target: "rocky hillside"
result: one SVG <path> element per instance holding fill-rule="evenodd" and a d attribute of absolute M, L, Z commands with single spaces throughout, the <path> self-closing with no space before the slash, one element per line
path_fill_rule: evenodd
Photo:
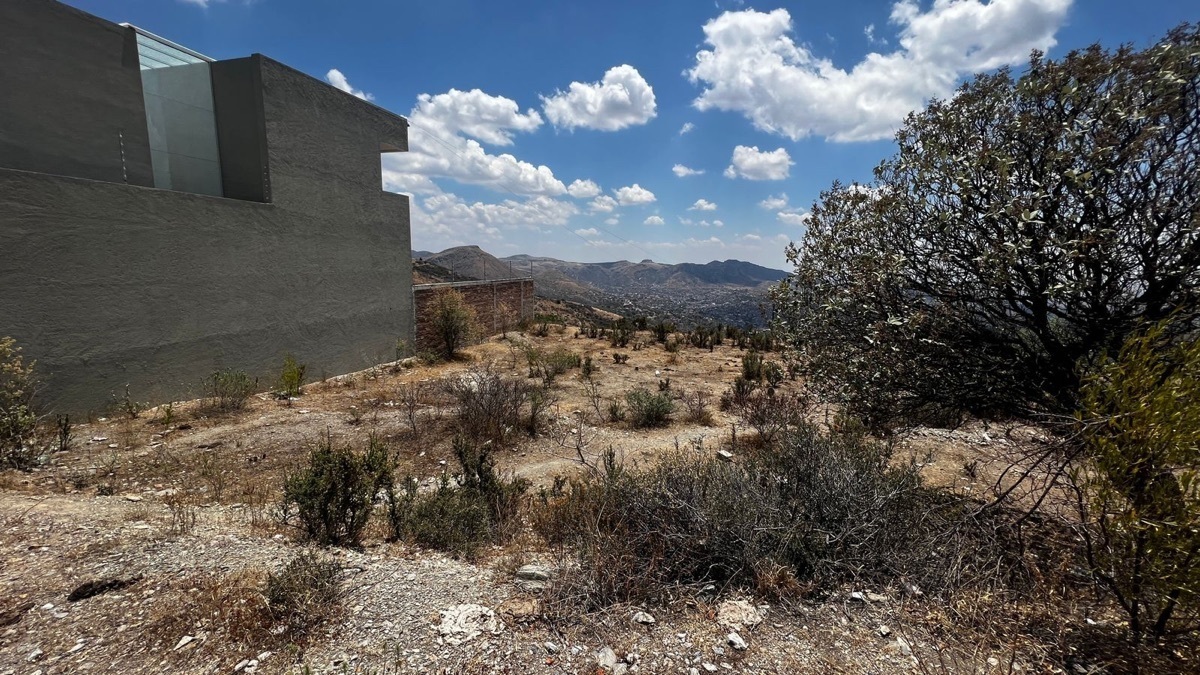
<path fill-rule="evenodd" d="M 439 266 L 465 277 L 494 279 L 532 274 L 536 281 L 539 295 L 554 300 L 564 300 L 601 308 L 628 316 L 643 315 L 686 323 L 720 322 L 740 325 L 759 325 L 763 323 L 768 288 L 787 276 L 785 272 L 735 260 L 674 264 L 659 263 L 651 260 L 583 263 L 525 255 L 496 258 L 475 245 L 448 249 L 439 253 L 414 252 L 414 260 Z"/>

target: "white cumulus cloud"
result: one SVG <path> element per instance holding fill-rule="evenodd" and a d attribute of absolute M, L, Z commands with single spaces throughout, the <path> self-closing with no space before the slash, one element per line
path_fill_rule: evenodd
<path fill-rule="evenodd" d="M 675 164 L 672 169 L 674 174 L 679 177 L 685 177 L 695 175 L 700 175 L 704 173 L 704 170 L 699 170 L 693 169 L 681 164 Z"/>
<path fill-rule="evenodd" d="M 699 211 L 712 211 L 717 209 L 717 205 L 702 198 L 696 201 L 688 210 Z"/>
<path fill-rule="evenodd" d="M 782 193 L 777 196 L 770 196 L 759 202 L 759 206 L 766 210 L 777 210 L 785 208 L 788 204 L 788 197 L 786 193 Z"/>
<path fill-rule="evenodd" d="M 678 133 L 681 136 L 693 131 L 695 127 L 694 123 L 690 122 L 685 122 L 681 127 Z"/>
<path fill-rule="evenodd" d="M 410 115 L 410 152 L 384 154 L 383 167 L 389 190 L 416 193 L 429 192 L 432 178 L 448 178 L 461 183 L 487 186 L 498 191 L 507 191 L 522 196 L 558 196 L 567 192 L 567 188 L 553 173 L 549 167 L 520 160 L 511 154 L 490 154 L 480 141 L 495 145 L 509 145 L 515 133 L 532 131 L 542 124 L 541 116 L 533 110 L 521 113 L 515 101 L 476 90 L 467 92 L 452 89 L 446 93 L 437 95 L 422 94 Z"/>
<path fill-rule="evenodd" d="M 575 234 L 587 238 L 597 237 L 601 234 L 597 229 L 593 228 L 587 228 L 585 229 L 578 229 L 574 230 Z"/>
<path fill-rule="evenodd" d="M 659 226 L 664 225 L 664 219 L 657 215 L 652 216 L 648 217 L 644 220 L 643 224 L 649 226 Z"/>
<path fill-rule="evenodd" d="M 374 100 L 374 95 L 355 88 L 351 85 L 345 75 L 339 70 L 335 68 L 328 71 L 325 76 L 328 83 L 340 90 L 364 100 L 370 101 Z M 207 2 L 195 2 L 202 6 L 207 7 Z"/>
<path fill-rule="evenodd" d="M 614 190 L 618 203 L 622 206 L 641 205 L 651 203 L 656 201 L 656 196 L 650 191 L 635 183 L 632 186 L 624 187 Z"/>
<path fill-rule="evenodd" d="M 656 116 L 656 102 L 653 89 L 635 68 L 629 65 L 619 65 L 608 70 L 600 82 L 590 83 L 571 82 L 566 92 L 560 91 L 549 97 L 542 97 L 544 111 L 548 119 L 557 127 L 571 129 L 578 127 L 606 131 L 613 131 L 636 125 L 644 124 Z"/>
<path fill-rule="evenodd" d="M 590 206 L 591 212 L 610 212 L 614 210 L 618 204 L 616 199 L 607 195 L 599 195 L 591 202 Z"/>
<path fill-rule="evenodd" d="M 768 13 L 751 10 L 726 12 L 704 25 L 706 48 L 697 53 L 694 66 L 686 72 L 691 81 L 705 87 L 693 105 L 700 110 L 716 109 L 743 113 L 758 128 L 796 140 L 814 134 L 838 141 L 862 141 L 889 138 L 908 112 L 922 107 L 929 98 L 951 96 L 958 80 L 966 75 L 1024 61 L 1032 49 L 1046 50 L 1056 44 L 1055 34 L 1064 22 L 1073 0 L 936 0 L 924 12 L 917 0 L 899 0 L 892 5 L 889 21 L 896 27 L 900 45 L 888 54 L 870 53 L 848 71 L 834 65 L 832 61 L 814 54 L 810 46 L 793 40 L 793 22 L 787 10 L 777 9 Z"/>
<path fill-rule="evenodd" d="M 760 151 L 756 145 L 750 147 L 738 145 L 733 152 L 730 166 L 725 170 L 724 175 L 729 178 L 735 178 L 739 177 L 751 180 L 781 180 L 788 177 L 790 167 L 793 163 L 786 149 L 780 148 L 770 152 Z"/>
<path fill-rule="evenodd" d="M 779 221 L 788 225 L 799 226 L 804 226 L 808 221 L 811 215 L 807 212 L 791 211 L 781 211 L 776 214 Z"/>
<path fill-rule="evenodd" d="M 492 145 L 505 146 L 513 144 L 513 132 L 530 132 L 536 130 L 544 121 L 535 110 L 530 109 L 521 114 L 516 101 L 500 96 L 491 96 L 478 89 L 467 91 L 451 89 L 446 93 L 435 95 L 423 94 L 419 96 L 418 109 L 421 118 L 436 119 L 446 132 L 462 134 Z"/>
<path fill-rule="evenodd" d="M 588 180 L 577 179 L 570 184 L 567 188 L 568 193 L 573 197 L 580 199 L 589 199 L 595 197 L 600 194 L 601 189 L 594 181 Z"/>

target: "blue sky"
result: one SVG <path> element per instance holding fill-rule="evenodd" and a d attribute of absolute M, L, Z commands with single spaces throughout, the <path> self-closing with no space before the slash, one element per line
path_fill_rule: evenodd
<path fill-rule="evenodd" d="M 68 0 L 70 4 L 110 20 L 130 22 L 220 60 L 260 52 L 410 118 L 410 153 L 384 156 L 384 188 L 413 195 L 413 247 L 432 250 L 474 243 L 497 255 L 525 253 L 584 261 L 650 258 L 671 263 L 736 258 L 783 269 L 785 244 L 803 236 L 804 218 L 813 200 L 833 181 L 869 180 L 872 167 L 894 149 L 890 137 L 906 112 L 950 93 L 970 73 L 1023 64 L 1034 47 L 1056 56 L 1093 43 L 1145 46 L 1180 22 L 1200 20 L 1200 5 L 1191 0 L 865 0 L 785 2 L 666 0 L 583 2 L 563 0 L 435 0 L 420 3 L 395 0 Z"/>

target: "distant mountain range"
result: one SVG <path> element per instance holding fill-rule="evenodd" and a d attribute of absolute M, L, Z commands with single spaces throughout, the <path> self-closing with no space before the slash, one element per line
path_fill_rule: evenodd
<path fill-rule="evenodd" d="M 498 258 L 475 246 L 461 246 L 439 252 L 413 251 L 415 282 L 420 283 L 467 279 L 496 279 L 533 275 L 539 296 L 551 299 L 578 302 L 629 316 L 638 315 L 671 319 L 689 324 L 719 321 L 741 325 L 761 325 L 767 289 L 786 277 L 788 273 L 737 260 L 715 261 L 704 264 L 687 263 L 668 264 L 651 261 L 631 262 L 578 263 L 551 258 L 520 255 Z M 438 268 L 445 270 L 453 279 L 437 272 Z"/>

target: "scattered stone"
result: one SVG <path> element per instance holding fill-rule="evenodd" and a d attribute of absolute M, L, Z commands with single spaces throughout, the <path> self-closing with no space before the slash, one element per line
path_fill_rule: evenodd
<path fill-rule="evenodd" d="M 484 633 L 497 634 L 503 630 L 504 626 L 491 609 L 475 604 L 460 604 L 441 611 L 442 619 L 438 629 L 447 644 L 459 645 L 471 640 Z"/>
<path fill-rule="evenodd" d="M 736 631 L 728 634 L 727 637 L 727 642 L 736 650 L 743 651 L 747 649 L 748 645 L 744 639 Z"/>
<path fill-rule="evenodd" d="M 912 597 L 919 597 L 925 595 L 917 584 L 909 582 L 904 582 L 902 586 L 905 594 Z"/>
<path fill-rule="evenodd" d="M 854 601 L 865 603 L 867 602 L 866 596 L 861 592 L 856 591 L 849 594 L 849 598 Z"/>
<path fill-rule="evenodd" d="M 714 664 L 706 662 L 702 664 L 702 668 L 707 672 L 718 672 L 718 667 Z"/>
<path fill-rule="evenodd" d="M 716 452 L 717 459 L 726 462 L 732 462 L 734 455 L 730 452 L 719 448 Z"/>
<path fill-rule="evenodd" d="M 618 662 L 617 656 L 612 648 L 605 646 L 596 652 L 595 655 L 597 666 L 611 672 L 615 669 Z"/>
<path fill-rule="evenodd" d="M 186 646 L 194 641 L 196 637 L 189 635 L 184 635 L 178 642 L 174 648 L 174 650 L 178 650 Z"/>
<path fill-rule="evenodd" d="M 25 614 L 35 606 L 35 602 L 28 601 L 13 608 L 0 613 L 0 628 L 18 623 L 23 618 Z"/>
<path fill-rule="evenodd" d="M 633 615 L 632 620 L 636 623 L 644 625 L 650 625 L 655 623 L 656 619 L 650 614 L 644 611 L 638 611 Z"/>
<path fill-rule="evenodd" d="M 35 648 L 26 658 L 26 662 L 34 662 L 41 658 L 44 654 L 43 650 L 39 648 Z"/>
<path fill-rule="evenodd" d="M 250 661 L 249 659 L 243 659 L 236 664 L 234 668 L 234 672 L 240 672 L 244 669 L 249 665 Z"/>
<path fill-rule="evenodd" d="M 542 565 L 536 564 L 527 564 L 518 569 L 515 575 L 517 579 L 528 581 L 536 581 L 543 582 L 548 581 L 552 578 L 552 573 L 550 569 Z"/>
<path fill-rule="evenodd" d="M 888 601 L 888 596 L 868 591 L 865 595 L 868 600 L 873 603 L 882 603 Z"/>
<path fill-rule="evenodd" d="M 889 637 L 892 631 L 889 626 L 885 625 L 881 625 L 878 629 L 879 635 L 883 637 Z"/>
<path fill-rule="evenodd" d="M 747 601 L 725 601 L 718 606 L 717 619 L 718 624 L 732 628 L 744 627 L 750 628 L 762 622 L 763 618 L 759 610 Z"/>
<path fill-rule="evenodd" d="M 543 646 L 547 653 L 551 654 L 555 654 L 560 651 L 560 647 L 553 642 L 547 641 Z"/>
<path fill-rule="evenodd" d="M 908 641 L 902 637 L 896 639 L 896 647 L 904 656 L 912 656 L 912 648 Z"/>
<path fill-rule="evenodd" d="M 73 647 L 69 649 L 67 653 L 69 654 L 77 652 L 84 648 L 85 644 L 81 639 Z"/>
<path fill-rule="evenodd" d="M 138 495 L 129 494 L 124 496 L 127 501 L 134 502 L 142 502 L 142 497 Z"/>

